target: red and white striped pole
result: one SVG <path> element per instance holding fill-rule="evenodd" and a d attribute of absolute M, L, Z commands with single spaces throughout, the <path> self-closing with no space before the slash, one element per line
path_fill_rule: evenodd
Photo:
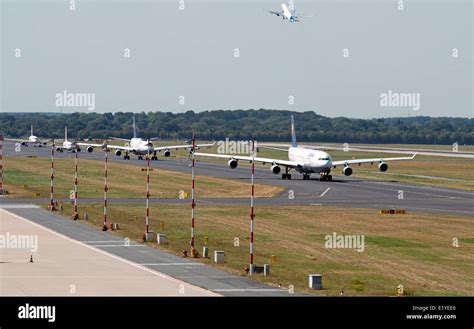
<path fill-rule="evenodd" d="M 254 184 L 255 164 L 255 138 L 254 136 L 252 143 L 252 155 L 251 178 L 251 185 L 250 220 L 250 262 L 249 275 L 253 274 L 254 268 L 254 221 L 255 217 L 254 206 L 254 202 L 255 188 Z"/>
<path fill-rule="evenodd" d="M 2 195 L 4 194 L 3 185 L 3 135 L 0 134 L 0 195 Z"/>
<path fill-rule="evenodd" d="M 50 179 L 50 201 L 49 210 L 52 211 L 56 211 L 56 209 L 54 201 L 54 172 L 55 174 L 54 167 L 54 156 L 55 144 L 53 139 L 51 149 L 51 160 Z"/>
<path fill-rule="evenodd" d="M 149 214 L 150 216 L 149 207 L 150 189 L 149 190 L 150 182 L 150 173 L 149 175 L 150 169 L 150 154 L 148 154 L 147 161 L 147 169 L 146 188 L 146 238 L 148 238 L 147 236 L 149 232 Z"/>
<path fill-rule="evenodd" d="M 191 256 L 194 257 L 195 255 L 195 153 L 195 137 L 193 132 L 192 144 L 191 153 L 192 164 L 191 165 L 192 182 L 191 199 L 191 216 L 192 214 L 191 223 Z"/>
<path fill-rule="evenodd" d="M 76 220 L 78 215 L 78 207 L 77 203 L 78 195 L 78 153 L 76 149 L 75 156 L 75 162 L 74 189 L 74 206 L 73 219 Z"/>
<path fill-rule="evenodd" d="M 107 231 L 107 193 L 108 189 L 107 182 L 107 170 L 108 158 L 107 151 L 105 151 L 104 154 L 104 207 L 103 218 L 104 222 L 103 226 L 102 231 Z"/>

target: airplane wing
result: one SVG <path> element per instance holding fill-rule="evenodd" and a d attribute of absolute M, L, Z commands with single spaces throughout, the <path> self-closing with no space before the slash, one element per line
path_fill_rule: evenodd
<path fill-rule="evenodd" d="M 108 145 L 106 144 L 101 144 L 85 143 L 76 143 L 76 145 L 83 146 L 101 147 L 104 147 Z"/>
<path fill-rule="evenodd" d="M 269 11 L 267 12 L 273 14 L 277 16 L 280 16 L 284 13 L 280 11 Z"/>
<path fill-rule="evenodd" d="M 127 146 L 121 146 L 108 144 L 105 146 L 109 149 L 121 150 L 126 151 L 134 151 L 134 148 Z"/>
<path fill-rule="evenodd" d="M 275 150 L 284 152 L 288 152 L 288 149 L 278 148 L 277 147 L 263 146 L 258 145 L 257 147 L 260 149 L 260 148 L 265 149 Z"/>
<path fill-rule="evenodd" d="M 382 158 L 362 159 L 355 159 L 338 161 L 334 161 L 332 162 L 332 166 L 334 167 L 342 165 L 349 165 L 356 164 L 369 163 L 378 162 L 399 161 L 412 160 L 416 157 L 416 153 L 411 157 L 402 157 Z"/>
<path fill-rule="evenodd" d="M 280 165 L 293 168 L 300 166 L 297 162 L 293 161 L 284 160 L 267 158 L 258 157 L 254 157 L 255 162 L 259 162 L 265 164 L 267 163 Z M 252 161 L 252 157 L 250 156 L 227 155 L 220 154 L 202 153 L 195 153 L 195 155 L 200 156 L 205 156 L 209 157 L 222 158 L 230 160 L 231 159 L 247 161 Z"/>
<path fill-rule="evenodd" d="M 5 141 L 10 141 L 24 143 L 22 142 L 27 143 L 29 142 L 28 140 L 16 139 L 4 138 Z"/>
<path fill-rule="evenodd" d="M 21 143 L 22 145 L 27 144 L 43 145 L 47 145 L 47 141 L 41 140 L 36 141 L 38 142 L 32 142 L 26 139 L 16 139 L 4 138 L 5 141 L 9 141 Z"/>
<path fill-rule="evenodd" d="M 109 137 L 108 139 L 118 140 L 128 142 L 130 142 L 130 139 L 127 139 L 115 137 Z"/>
<path fill-rule="evenodd" d="M 183 145 L 178 145 L 166 146 L 154 147 L 154 150 L 157 151 L 167 150 L 176 149 L 174 150 L 183 149 L 191 149 L 192 145 L 190 144 L 185 144 Z M 196 148 L 209 147 L 215 146 L 216 142 L 209 144 L 195 144 Z"/>
<path fill-rule="evenodd" d="M 258 148 L 265 149 L 275 150 L 279 151 L 288 152 L 289 148 L 285 148 L 287 149 L 277 147 L 269 146 L 258 144 Z M 329 149 L 331 148 L 312 146 L 306 146 L 305 144 L 304 148 L 315 150 L 318 150 Z M 333 148 L 339 150 L 342 148 Z"/>

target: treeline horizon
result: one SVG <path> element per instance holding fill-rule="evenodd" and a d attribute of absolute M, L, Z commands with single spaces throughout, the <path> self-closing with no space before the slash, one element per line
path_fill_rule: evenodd
<path fill-rule="evenodd" d="M 299 142 L 320 142 L 386 144 L 442 144 L 446 145 L 456 143 L 470 145 L 474 144 L 474 119 L 467 118 L 422 116 L 367 119 L 354 119 L 343 117 L 330 118 L 319 115 L 313 111 L 299 112 L 260 109 L 258 110 L 218 110 L 199 112 L 188 111 L 182 113 L 160 112 L 146 112 L 86 113 L 82 112 L 68 113 L 0 113 L 0 131 L 5 137 L 24 138 L 30 135 L 30 126 L 34 125 L 34 134 L 40 138 L 57 139 L 64 139 L 64 127 L 67 126 L 69 139 L 105 139 L 109 137 L 131 138 L 133 136 L 132 117 L 135 116 L 138 136 L 144 138 L 157 137 L 163 139 L 189 140 L 194 132 L 198 140 L 223 140 L 227 138 L 234 140 L 248 140 L 254 137 L 259 141 L 291 142 L 290 115 L 294 115 L 297 137 Z"/>

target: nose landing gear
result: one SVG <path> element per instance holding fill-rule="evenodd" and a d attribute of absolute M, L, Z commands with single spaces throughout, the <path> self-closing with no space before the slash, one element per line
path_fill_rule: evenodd
<path fill-rule="evenodd" d="M 324 172 L 320 173 L 320 181 L 332 181 L 332 174 L 331 176 L 329 172 Z"/>

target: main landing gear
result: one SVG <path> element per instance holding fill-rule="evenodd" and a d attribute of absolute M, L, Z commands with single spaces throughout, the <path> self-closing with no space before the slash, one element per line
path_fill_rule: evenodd
<path fill-rule="evenodd" d="M 124 156 L 123 157 L 124 160 L 130 160 L 130 157 L 129 152 L 125 152 Z"/>
<path fill-rule="evenodd" d="M 287 167 L 286 166 L 285 172 L 286 173 L 282 174 L 282 179 L 284 180 L 286 179 L 291 180 L 291 174 L 287 173 L 289 172 L 289 168 Z"/>
<path fill-rule="evenodd" d="M 312 174 L 309 173 L 303 173 L 303 180 L 309 180 L 310 179 L 310 175 Z"/>
<path fill-rule="evenodd" d="M 154 161 L 158 160 L 157 153 L 158 152 L 154 151 L 152 157 L 151 155 L 151 160 Z"/>

